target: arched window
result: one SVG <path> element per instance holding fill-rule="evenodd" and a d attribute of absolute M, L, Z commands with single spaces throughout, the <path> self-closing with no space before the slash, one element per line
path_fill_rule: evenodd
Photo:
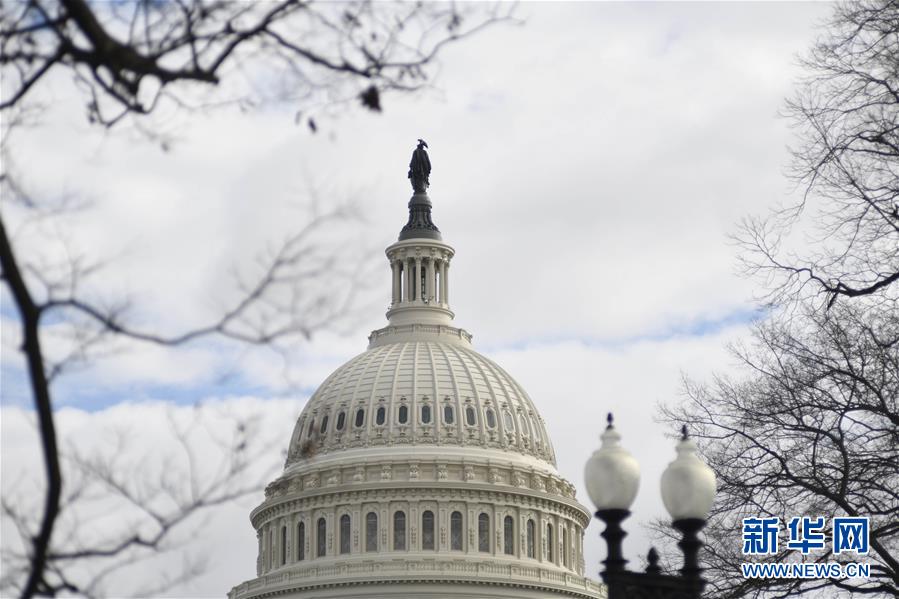
<path fill-rule="evenodd" d="M 472 426 L 476 425 L 476 414 L 474 408 L 470 406 L 468 406 L 465 411 L 466 417 L 466 421 L 467 425 Z"/>
<path fill-rule="evenodd" d="M 307 432 L 307 438 L 312 436 L 314 432 L 315 428 L 315 420 L 313 417 L 311 420 L 310 418 L 309 426 Z"/>
<path fill-rule="evenodd" d="M 323 417 L 320 428 L 320 432 L 321 434 L 325 434 L 327 430 L 328 420 L 328 416 L 326 413 Z"/>
<path fill-rule="evenodd" d="M 451 513 L 450 524 L 450 538 L 451 542 L 450 545 L 451 550 L 457 550 L 461 551 L 463 547 L 462 514 L 458 510 Z"/>
<path fill-rule="evenodd" d="M 340 517 L 339 539 L 340 551 L 341 554 L 345 554 L 350 553 L 351 541 L 351 520 L 349 515 L 345 514 Z"/>
<path fill-rule="evenodd" d="M 316 540 L 317 548 L 316 557 L 324 557 L 326 554 L 327 539 L 326 541 L 326 521 L 323 517 L 318 519 L 317 526 L 317 536 Z"/>
<path fill-rule="evenodd" d="M 406 405 L 401 405 L 398 410 L 398 422 L 401 424 L 406 424 L 408 421 L 408 409 Z"/>
<path fill-rule="evenodd" d="M 530 558 L 535 558 L 535 525 L 533 519 L 528 519 L 526 526 L 526 556 Z"/>
<path fill-rule="evenodd" d="M 444 405 L 443 415 L 445 424 L 454 424 L 454 411 L 452 405 Z"/>
<path fill-rule="evenodd" d="M 305 526 L 304 522 L 299 522 L 297 528 L 297 560 L 301 561 L 305 559 Z"/>
<path fill-rule="evenodd" d="M 281 557 L 280 562 L 282 566 L 286 564 L 287 558 L 287 529 L 286 525 L 281 527 L 280 542 L 280 555 Z"/>
<path fill-rule="evenodd" d="M 507 555 L 514 555 L 514 519 L 510 516 L 506 516 L 504 519 L 504 553 Z"/>
<path fill-rule="evenodd" d="M 422 550 L 431 550 L 435 549 L 435 528 L 434 513 L 429 510 L 422 513 Z"/>
<path fill-rule="evenodd" d="M 376 416 L 376 425 L 384 425 L 386 418 L 386 408 L 382 406 L 377 409 Z"/>
<path fill-rule="evenodd" d="M 396 551 L 401 551 L 406 549 L 406 517 L 404 511 L 398 511 L 394 513 L 393 540 L 393 549 Z"/>
<path fill-rule="evenodd" d="M 378 517 L 376 512 L 369 512 L 366 517 L 366 552 L 376 552 L 378 549 Z"/>
<path fill-rule="evenodd" d="M 547 560 L 554 563 L 554 543 L 553 528 L 552 524 L 547 524 L 546 533 Z"/>
<path fill-rule="evenodd" d="M 485 413 L 486 417 L 487 426 L 492 429 L 496 427 L 496 421 L 495 414 L 492 409 L 487 409 Z"/>
<path fill-rule="evenodd" d="M 424 424 L 429 424 L 431 421 L 431 407 L 428 405 L 423 405 L 421 409 L 421 422 Z"/>
<path fill-rule="evenodd" d="M 345 425 L 346 416 L 345 412 L 342 411 L 337 415 L 336 428 L 337 431 L 341 431 L 344 429 Z"/>
<path fill-rule="evenodd" d="M 562 530 L 562 541 L 563 545 L 562 552 L 562 559 L 564 567 L 569 567 L 569 553 L 568 530 L 566 526 Z"/>
<path fill-rule="evenodd" d="M 355 417 L 355 425 L 358 429 L 364 425 L 365 413 L 364 409 L 361 408 L 357 410 Z"/>
<path fill-rule="evenodd" d="M 478 518 L 478 550 L 481 552 L 490 552 L 490 537 L 489 516 L 485 513 L 481 513 Z"/>
<path fill-rule="evenodd" d="M 519 420 L 521 435 L 525 437 L 529 436 L 529 431 L 527 419 L 524 414 L 520 414 Z"/>

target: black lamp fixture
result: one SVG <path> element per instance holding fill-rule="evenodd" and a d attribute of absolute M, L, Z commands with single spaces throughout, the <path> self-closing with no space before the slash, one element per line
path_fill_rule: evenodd
<path fill-rule="evenodd" d="M 705 586 L 701 573 L 698 556 L 702 544 L 697 534 L 705 526 L 716 492 L 715 474 L 697 455 L 695 443 L 688 436 L 685 425 L 682 430 L 682 436 L 676 447 L 677 455 L 662 474 L 661 491 L 663 502 L 672 519 L 672 526 L 681 533 L 682 539 L 678 544 L 684 555 L 684 564 L 678 575 L 663 574 L 658 564 L 658 555 L 653 548 L 649 553 L 646 572 L 633 572 L 626 568 L 627 561 L 622 555 L 622 541 L 627 534 L 620 524 L 630 515 L 630 509 L 639 488 L 640 470 L 638 462 L 620 443 L 621 436 L 613 425 L 613 418 L 610 412 L 607 426 L 601 437 L 602 445 L 590 458 L 585 467 L 585 480 L 588 493 L 597 510 L 595 516 L 605 523 L 606 527 L 602 534 L 607 546 L 607 555 L 601 575 L 608 589 L 608 599 L 699 599 Z"/>

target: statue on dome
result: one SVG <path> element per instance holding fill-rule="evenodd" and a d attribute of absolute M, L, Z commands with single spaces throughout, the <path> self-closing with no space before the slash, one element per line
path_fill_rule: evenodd
<path fill-rule="evenodd" d="M 426 149 L 428 146 L 424 140 L 418 138 L 418 147 L 414 150 L 409 167 L 408 178 L 410 179 L 415 193 L 426 193 L 429 183 L 429 176 L 431 169 L 431 164 Z"/>

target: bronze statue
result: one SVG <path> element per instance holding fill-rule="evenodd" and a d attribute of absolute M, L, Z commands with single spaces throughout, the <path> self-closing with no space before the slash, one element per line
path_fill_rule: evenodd
<path fill-rule="evenodd" d="M 415 193 L 426 193 L 429 183 L 429 176 L 431 169 L 430 161 L 426 149 L 428 146 L 424 140 L 418 138 L 418 147 L 414 150 L 409 167 L 408 178 L 410 179 Z"/>

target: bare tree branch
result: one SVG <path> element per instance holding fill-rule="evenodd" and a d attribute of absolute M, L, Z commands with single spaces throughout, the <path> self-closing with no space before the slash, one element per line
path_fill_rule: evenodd
<path fill-rule="evenodd" d="M 745 250 L 743 261 L 747 273 L 763 275 L 769 288 L 767 299 L 776 304 L 819 295 L 828 309 L 840 298 L 856 298 L 886 293 L 895 299 L 899 275 L 899 58 L 899 4 L 890 0 L 865 0 L 836 5 L 832 16 L 814 47 L 802 61 L 805 72 L 794 97 L 787 103 L 786 114 L 795 128 L 797 141 L 792 149 L 791 177 L 805 191 L 799 204 L 785 207 L 765 219 L 747 219 L 736 238 Z M 800 247 L 810 240 L 814 250 Z M 812 234 L 809 240 L 802 240 L 801 233 Z"/>

